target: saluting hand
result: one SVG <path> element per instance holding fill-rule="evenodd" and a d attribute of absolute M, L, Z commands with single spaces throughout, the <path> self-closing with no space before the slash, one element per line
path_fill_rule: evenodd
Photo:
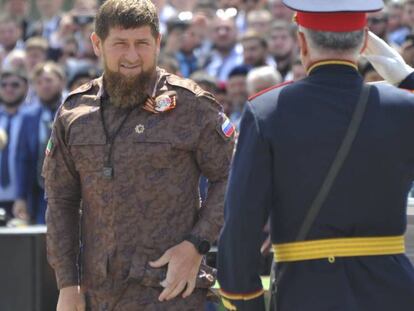
<path fill-rule="evenodd" d="M 200 255 L 192 243 L 183 240 L 183 242 L 169 249 L 157 260 L 153 262 L 149 262 L 150 266 L 154 268 L 159 268 L 167 264 L 168 264 L 166 279 L 160 283 L 164 288 L 159 297 L 159 301 L 169 300 L 175 297 L 185 290 L 182 296 L 184 298 L 189 297 L 194 290 L 199 269 L 202 259 L 202 255 Z"/>

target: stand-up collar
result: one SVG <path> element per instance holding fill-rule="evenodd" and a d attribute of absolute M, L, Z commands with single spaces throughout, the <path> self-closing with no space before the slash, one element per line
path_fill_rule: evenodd
<path fill-rule="evenodd" d="M 307 70 L 307 74 L 309 75 L 313 75 L 314 73 L 323 71 L 324 72 L 337 72 L 338 70 L 346 72 L 351 72 L 356 73 L 358 72 L 358 68 L 356 64 L 354 62 L 345 60 L 322 60 L 324 61 L 319 61 L 312 64 Z"/>

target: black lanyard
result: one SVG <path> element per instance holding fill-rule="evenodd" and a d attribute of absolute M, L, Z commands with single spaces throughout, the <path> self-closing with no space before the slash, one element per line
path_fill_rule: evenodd
<path fill-rule="evenodd" d="M 112 159 L 112 154 L 114 142 L 117 136 L 124 125 L 129 116 L 133 110 L 133 108 L 130 108 L 127 113 L 122 120 L 119 126 L 111 136 L 109 133 L 105 122 L 104 113 L 104 106 L 101 101 L 100 106 L 100 111 L 101 121 L 105 136 L 106 144 L 106 153 L 104 165 L 102 173 L 104 177 L 108 179 L 112 179 L 114 174 Z"/>

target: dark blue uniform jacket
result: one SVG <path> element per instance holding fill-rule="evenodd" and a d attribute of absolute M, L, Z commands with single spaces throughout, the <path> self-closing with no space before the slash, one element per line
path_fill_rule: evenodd
<path fill-rule="evenodd" d="M 263 295 L 252 299 L 262 288 L 259 276 L 260 251 L 262 230 L 269 216 L 271 220 L 271 237 L 273 243 L 293 242 L 308 210 L 344 137 L 363 84 L 363 79 L 352 65 L 320 63 L 304 80 L 269 90 L 251 100 L 245 110 L 236 152 L 232 167 L 225 204 L 225 223 L 219 243 L 218 276 L 221 287 L 238 310 L 263 311 Z M 406 229 L 406 209 L 407 197 L 414 175 L 414 95 L 409 91 L 384 84 L 372 86 L 365 115 L 353 146 L 306 240 L 347 237 L 369 237 L 403 235 Z M 406 255 L 395 255 L 337 258 L 333 264 L 326 259 L 293 262 L 282 279 L 279 289 L 279 311 L 350 311 L 384 311 L 389 310 L 414 311 L 414 270 Z M 414 75 L 410 75 L 402 84 L 402 88 L 414 89 Z"/>

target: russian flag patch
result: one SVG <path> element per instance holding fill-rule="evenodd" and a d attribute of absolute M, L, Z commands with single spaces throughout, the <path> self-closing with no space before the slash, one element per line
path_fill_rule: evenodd
<path fill-rule="evenodd" d="M 221 114 L 223 118 L 224 121 L 221 126 L 222 133 L 223 133 L 225 137 L 230 138 L 233 134 L 235 132 L 235 128 L 233 124 L 231 122 L 227 117 L 226 115 L 222 114 Z"/>

